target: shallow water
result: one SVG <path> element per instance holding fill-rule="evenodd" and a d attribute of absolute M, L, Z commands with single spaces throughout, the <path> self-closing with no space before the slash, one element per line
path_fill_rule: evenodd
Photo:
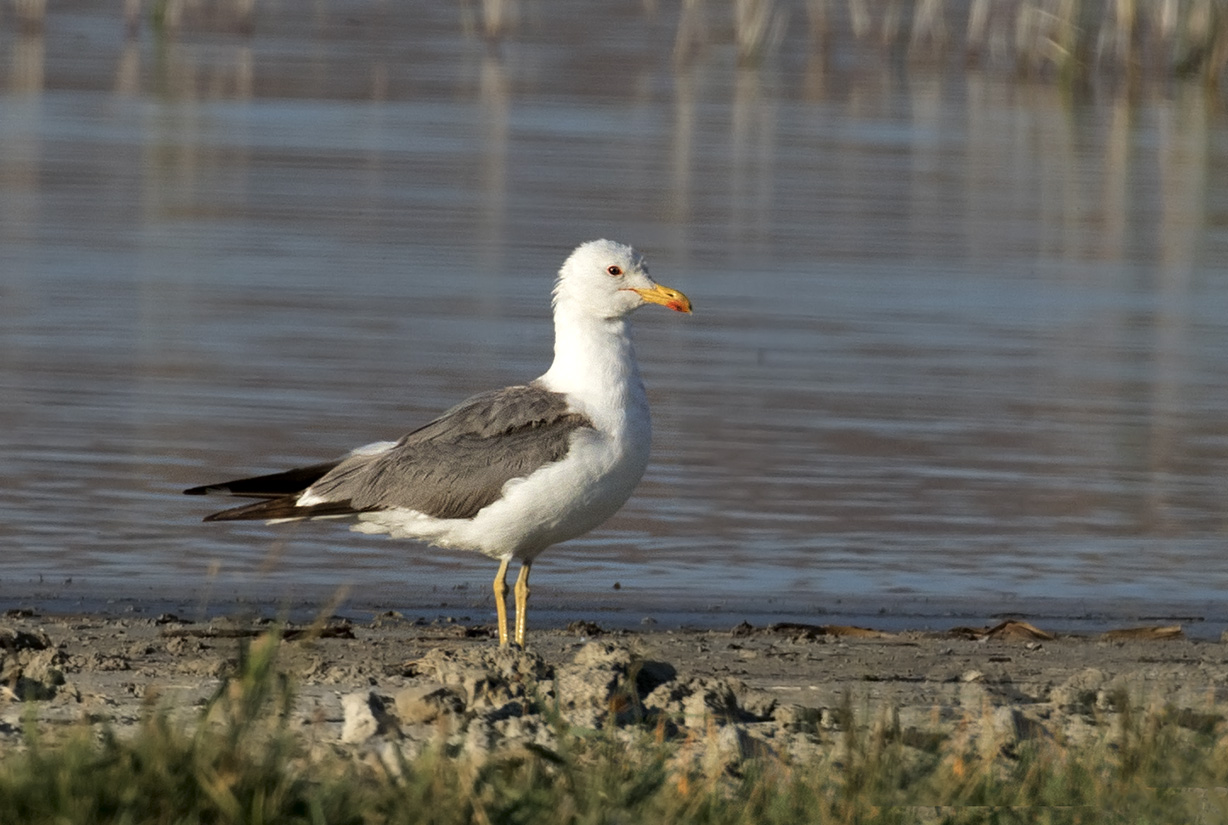
<path fill-rule="evenodd" d="M 51 13 L 41 34 L 0 29 L 0 455 L 7 493 L 0 501 L 0 593 L 9 603 L 320 601 L 345 584 L 352 606 L 488 616 L 489 561 L 351 534 L 334 525 L 200 525 L 212 502 L 181 497 L 183 487 L 329 458 L 359 444 L 397 436 L 473 392 L 537 376 L 549 362 L 548 292 L 554 270 L 577 241 L 608 235 L 646 252 L 656 277 L 694 299 L 691 318 L 647 308 L 637 316 L 637 344 L 655 415 L 654 462 L 636 497 L 601 531 L 549 551 L 535 568 L 535 603 L 564 620 L 579 610 L 732 624 L 744 617 L 879 617 L 879 623 L 1014 611 L 1071 620 L 1187 616 L 1222 622 L 1228 476 L 1228 130 L 1222 100 L 1194 85 L 1079 94 L 984 73 L 873 60 L 817 60 L 803 35 L 790 33 L 760 66 L 739 68 L 717 25 L 711 45 L 687 62 L 672 56 L 680 20 L 610 3 L 599 19 L 580 20 L 528 3 L 503 42 L 485 42 L 468 7 L 437 3 L 427 17 L 382 4 L 318 4 L 310 16 L 263 8 L 249 36 L 220 13 L 165 39 L 147 29 L 129 39 L 113 14 Z"/>

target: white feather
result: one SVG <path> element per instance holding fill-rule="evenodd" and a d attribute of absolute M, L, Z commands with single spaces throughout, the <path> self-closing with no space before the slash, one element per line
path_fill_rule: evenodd
<path fill-rule="evenodd" d="M 626 315 L 645 302 L 633 288 L 648 289 L 655 287 L 635 250 L 605 240 L 580 246 L 562 267 L 554 292 L 555 354 L 551 368 L 537 380 L 547 389 L 565 394 L 570 408 L 586 416 L 595 426 L 575 431 L 566 458 L 505 484 L 500 498 L 468 519 L 437 519 L 413 510 L 395 509 L 360 514 L 353 530 L 423 540 L 442 547 L 479 551 L 491 557 L 531 560 L 550 545 L 584 534 L 612 516 L 630 496 L 647 468 L 652 430 L 646 397 L 636 362 Z M 619 266 L 620 276 L 609 275 L 610 266 Z M 317 503 L 305 495 L 298 504 Z"/>

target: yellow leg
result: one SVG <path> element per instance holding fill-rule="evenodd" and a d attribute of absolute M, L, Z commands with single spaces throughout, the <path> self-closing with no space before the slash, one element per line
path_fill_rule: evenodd
<path fill-rule="evenodd" d="M 531 563 L 527 561 L 523 563 L 515 587 L 516 610 L 515 627 L 515 640 L 517 645 L 524 649 L 527 618 L 527 604 L 530 593 L 530 589 L 528 585 Z"/>
<path fill-rule="evenodd" d="M 493 584 L 498 620 L 499 643 L 501 647 L 507 646 L 509 641 L 506 599 L 508 591 L 506 579 L 510 558 L 504 558 L 501 562 Z"/>

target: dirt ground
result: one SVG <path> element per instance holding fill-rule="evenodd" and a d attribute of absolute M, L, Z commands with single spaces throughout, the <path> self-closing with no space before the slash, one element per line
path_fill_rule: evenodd
<path fill-rule="evenodd" d="M 440 718 L 449 720 L 457 751 L 483 752 L 523 739 L 548 744 L 552 729 L 541 717 L 542 696 L 574 724 L 586 727 L 667 719 L 676 730 L 716 724 L 733 730 L 726 744 L 741 755 L 763 748 L 793 753 L 821 747 L 851 710 L 865 721 L 889 708 L 902 730 L 946 737 L 973 718 L 1009 739 L 1039 735 L 1075 738 L 1106 723 L 1122 702 L 1178 708 L 1198 720 L 1219 720 L 1228 698 L 1228 649 L 1223 642 L 1188 640 L 1178 627 L 1135 628 L 1101 635 L 1058 637 L 1023 622 L 1005 622 L 993 628 L 954 628 L 944 633 L 884 633 L 862 628 L 790 624 L 711 631 L 681 630 L 608 631 L 582 620 L 564 629 L 530 631 L 528 651 L 499 651 L 490 627 L 443 622 L 429 623 L 386 613 L 362 624 L 339 620 L 299 628 L 250 619 L 188 622 L 171 615 L 148 618 L 83 615 L 63 616 L 11 610 L 0 623 L 1 680 L 8 705 L 0 709 L 0 740 L 18 741 L 34 706 L 39 724 L 53 726 L 82 722 L 130 729 L 155 703 L 190 718 L 235 668 L 242 645 L 273 628 L 281 635 L 277 666 L 288 675 L 296 698 L 295 714 L 317 741 L 362 747 L 393 741 L 403 748 L 438 733 Z"/>

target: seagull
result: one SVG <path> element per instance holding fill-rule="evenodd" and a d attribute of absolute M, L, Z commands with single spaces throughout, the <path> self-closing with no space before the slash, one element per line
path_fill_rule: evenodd
<path fill-rule="evenodd" d="M 554 359 L 548 371 L 531 382 L 475 395 L 394 442 L 380 442 L 358 448 L 339 459 L 292 470 L 187 489 L 186 495 L 221 493 L 261 500 L 208 515 L 204 521 L 263 520 L 270 524 L 315 519 L 350 518 L 353 531 L 419 540 L 441 548 L 479 552 L 500 562 L 493 584 L 501 648 L 509 645 L 506 578 L 512 559 L 522 563 L 515 587 L 515 644 L 524 648 L 530 569 L 537 556 L 552 545 L 585 534 L 607 520 L 628 500 L 648 465 L 651 435 L 649 410 L 630 335 L 629 314 L 649 302 L 688 314 L 693 307 L 685 294 L 654 282 L 642 256 L 629 246 L 602 239 L 581 244 L 563 263 L 553 289 Z"/>

